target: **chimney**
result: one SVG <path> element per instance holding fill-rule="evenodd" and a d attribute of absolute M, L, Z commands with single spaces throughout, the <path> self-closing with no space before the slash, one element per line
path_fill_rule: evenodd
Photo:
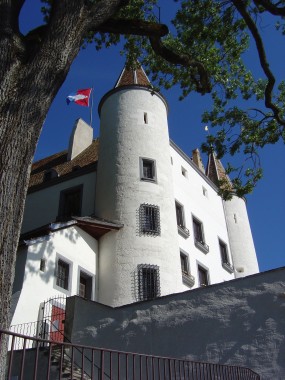
<path fill-rule="evenodd" d="M 194 162 L 201 172 L 205 174 L 205 169 L 201 158 L 200 153 L 198 148 L 196 148 L 196 149 L 192 151 L 193 156 L 192 157 L 193 162 Z"/>
<path fill-rule="evenodd" d="M 86 123 L 81 119 L 77 119 L 74 126 L 69 142 L 68 154 L 67 158 L 69 162 L 71 160 L 73 159 L 86 149 L 86 148 L 92 144 L 93 138 L 93 129 Z"/>

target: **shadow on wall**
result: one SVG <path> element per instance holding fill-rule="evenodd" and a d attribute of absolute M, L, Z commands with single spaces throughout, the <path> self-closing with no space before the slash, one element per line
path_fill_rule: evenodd
<path fill-rule="evenodd" d="M 135 303 L 114 309 L 97 303 L 83 300 L 77 297 L 73 297 L 68 300 L 67 307 L 66 329 L 71 340 L 76 343 L 162 356 L 169 356 L 216 363 L 238 365 L 248 367 L 261 374 L 263 379 L 285 379 L 285 267 L 244 278 L 159 298 L 155 300 Z"/>

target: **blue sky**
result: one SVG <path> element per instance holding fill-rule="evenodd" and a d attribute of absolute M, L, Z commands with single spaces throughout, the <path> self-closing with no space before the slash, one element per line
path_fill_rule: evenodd
<path fill-rule="evenodd" d="M 94 87 L 93 127 L 95 138 L 99 133 L 99 119 L 97 110 L 98 104 L 103 95 L 113 87 L 125 63 L 124 58 L 120 56 L 118 47 L 96 52 L 94 46 L 90 46 L 86 49 L 82 50 L 73 64 L 66 80 L 55 99 L 46 118 L 35 156 L 36 160 L 67 148 L 70 134 L 76 119 L 80 117 L 89 123 L 90 117 L 89 109 L 73 104 L 66 106 L 66 96 L 80 88 Z M 285 266 L 285 231 L 283 220 L 285 212 L 285 153 L 284 144 L 279 143 L 264 148 L 261 153 L 261 159 L 264 170 L 264 176 L 252 194 L 247 196 L 249 217 L 261 272 L 262 271 Z M 201 123 L 201 113 L 206 110 L 209 105 L 207 98 L 196 94 L 191 95 L 182 102 L 178 100 L 179 92 L 176 88 L 163 92 L 169 104 L 169 128 L 170 138 L 187 154 L 191 157 L 193 149 L 200 146 L 205 138 L 204 124 Z M 262 27 L 270 59 L 279 79 L 284 79 L 285 73 L 284 63 L 285 59 L 285 52 L 283 40 L 277 38 L 273 31 L 273 26 L 268 20 Z M 40 12 L 35 10 L 35 4 L 39 4 L 39 0 L 28 0 L 22 14 L 22 31 L 25 32 L 32 25 L 37 25 L 41 19 Z M 172 0 L 163 0 L 161 10 L 161 16 L 162 22 L 167 22 L 173 2 Z M 256 74 L 259 75 L 260 70 L 255 59 L 256 53 L 253 47 L 247 59 Z M 207 157 L 203 157 L 205 165 Z M 227 157 L 222 163 L 227 163 Z"/>

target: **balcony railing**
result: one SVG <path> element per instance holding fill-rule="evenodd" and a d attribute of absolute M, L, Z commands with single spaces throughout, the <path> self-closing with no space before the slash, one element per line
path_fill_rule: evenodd
<path fill-rule="evenodd" d="M 15 378 L 34 380 L 38 379 L 45 380 L 63 379 L 106 380 L 152 380 L 156 379 L 165 380 L 199 380 L 203 379 L 236 380 L 260 380 L 260 376 L 248 368 L 192 361 L 173 358 L 162 357 L 104 349 L 87 346 L 64 343 L 30 337 L 6 331 L 0 330 L 0 344 L 8 338 L 12 341 L 11 349 L 8 353 L 6 379 L 11 380 Z M 14 350 L 15 339 L 23 339 L 22 350 Z M 31 345 L 33 348 L 28 349 Z"/>

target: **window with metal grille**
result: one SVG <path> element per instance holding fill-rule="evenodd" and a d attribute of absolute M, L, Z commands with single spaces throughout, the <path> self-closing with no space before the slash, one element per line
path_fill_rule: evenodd
<path fill-rule="evenodd" d="M 140 264 L 138 267 L 138 296 L 139 300 L 148 300 L 153 299 L 160 296 L 160 284 L 159 267 L 155 265 L 144 264 Z"/>
<path fill-rule="evenodd" d="M 141 233 L 151 235 L 160 235 L 160 218 L 159 207 L 154 205 L 145 204 L 141 204 L 143 205 L 140 205 L 140 225 Z"/>
<path fill-rule="evenodd" d="M 64 289 L 68 290 L 69 274 L 69 264 L 60 259 L 58 260 L 57 269 L 57 274 L 56 285 Z"/>
<path fill-rule="evenodd" d="M 154 182 L 156 181 L 156 173 L 155 160 L 151 159 L 145 158 L 140 157 L 140 172 L 141 180 L 149 181 Z"/>

